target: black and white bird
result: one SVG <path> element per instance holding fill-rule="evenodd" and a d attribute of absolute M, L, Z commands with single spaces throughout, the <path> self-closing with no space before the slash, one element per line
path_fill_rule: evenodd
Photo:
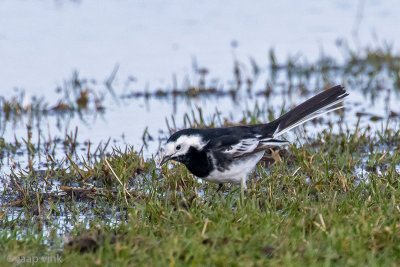
<path fill-rule="evenodd" d="M 165 154 L 161 162 L 161 166 L 169 160 L 173 160 L 185 164 L 189 171 L 199 178 L 211 182 L 220 184 L 220 188 L 223 183 L 232 183 L 237 185 L 241 185 L 242 189 L 246 189 L 246 181 L 249 174 L 262 157 L 265 151 L 270 148 L 286 144 L 287 142 L 276 138 L 294 128 L 325 113 L 342 108 L 344 106 L 337 106 L 348 94 L 342 86 L 338 85 L 322 92 L 294 108 L 274 121 L 264 124 L 218 128 L 202 129 L 187 129 L 181 130 L 175 133 L 167 140 Z"/>

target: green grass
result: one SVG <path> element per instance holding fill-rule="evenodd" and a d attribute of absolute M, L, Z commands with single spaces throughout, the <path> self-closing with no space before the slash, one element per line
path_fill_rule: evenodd
<path fill-rule="evenodd" d="M 19 223 L 3 220 L 0 240 L 1 264 L 6 267 L 8 257 L 36 255 L 59 255 L 67 266 L 112 265 L 181 266 L 196 265 L 226 266 L 273 265 L 297 266 L 302 265 L 394 266 L 400 264 L 400 198 L 398 166 L 400 162 L 400 152 L 398 146 L 399 131 L 384 130 L 372 135 L 368 130 L 358 130 L 353 133 L 334 134 L 324 131 L 310 144 L 289 146 L 290 156 L 268 168 L 258 166 L 248 183 L 250 189 L 242 195 L 237 187 L 224 186 L 224 193 L 215 194 L 217 186 L 199 182 L 181 165 L 175 165 L 170 169 L 165 167 L 160 171 L 152 160 L 144 162 L 129 149 L 124 151 L 116 150 L 107 158 L 122 181 L 130 181 L 129 190 L 132 194 L 125 204 L 123 187 L 112 177 L 103 161 L 95 162 L 92 168 L 80 168 L 83 176 L 88 175 L 103 179 L 102 195 L 94 195 L 92 199 L 70 195 L 57 199 L 46 199 L 54 202 L 52 207 L 43 210 L 39 217 L 34 211 L 38 199 L 27 196 L 23 218 L 18 219 Z M 97 210 L 94 216 L 88 217 L 87 224 L 72 220 L 73 230 L 65 243 L 58 234 L 44 234 L 43 227 L 57 230 L 57 226 L 49 223 L 57 212 L 51 209 L 68 209 L 74 218 L 86 214 L 80 202 L 82 198 L 91 203 L 91 210 Z M 366 177 L 361 178 L 355 167 L 362 166 L 364 155 L 369 155 L 367 163 L 371 168 Z M 365 152 L 368 143 L 392 144 L 380 151 Z M 106 194 L 107 183 L 109 188 L 118 188 L 113 193 Z M 114 210 L 107 217 L 107 210 Z M 141 174 L 136 174 L 140 166 Z"/>
<path fill-rule="evenodd" d="M 115 265 L 176 266 L 263 266 L 267 265 L 290 266 L 400 266 L 400 132 L 398 112 L 390 110 L 390 124 L 370 110 L 358 114 L 359 118 L 368 115 L 372 125 L 382 124 L 381 130 L 361 129 L 358 123 L 346 129 L 342 120 L 334 123 L 339 126 L 339 131 L 325 130 L 314 135 L 300 134 L 291 140 L 295 143 L 279 153 L 269 153 L 276 162 L 271 166 L 261 162 L 248 180 L 248 189 L 244 194 L 235 186 L 225 185 L 220 193 L 216 194 L 217 185 L 202 182 L 191 175 L 182 164 L 174 164 L 160 168 L 154 158 L 144 158 L 142 150 L 131 146 L 110 148 L 110 139 L 102 145 L 95 146 L 90 142 L 82 142 L 78 136 L 78 128 L 66 133 L 64 138 L 55 138 L 42 134 L 34 141 L 32 133 L 41 132 L 44 126 L 40 122 L 48 116 L 59 118 L 78 115 L 84 122 L 85 116 L 106 113 L 105 97 L 120 101 L 112 86 L 117 67 L 105 83 L 106 91 L 98 93 L 91 88 L 92 84 L 75 73 L 59 91 L 59 99 L 52 104 L 41 98 L 32 98 L 29 106 L 23 106 L 24 92 L 7 98 L 0 97 L 2 129 L 6 130 L 28 117 L 38 122 L 27 125 L 27 137 L 13 140 L 0 139 L 1 171 L 11 173 L 2 180 L 0 219 L 0 266 L 7 266 L 40 257 L 60 257 L 64 265 L 71 266 Z M 321 89 L 342 81 L 351 89 L 362 88 L 365 98 L 382 98 L 386 88 L 399 89 L 400 57 L 388 46 L 351 51 L 343 41 L 339 47 L 344 50 L 344 64 L 339 64 L 335 59 L 324 56 L 312 64 L 302 57 L 289 57 L 286 62 L 279 61 L 271 49 L 269 66 L 259 66 L 251 58 L 252 75 L 247 76 L 241 67 L 243 62 L 234 61 L 234 82 L 226 89 L 216 87 L 208 80 L 208 69 L 195 69 L 200 80 L 190 82 L 184 87 L 177 85 L 175 90 L 137 91 L 119 98 L 182 98 L 190 102 L 190 98 L 232 96 L 232 101 L 241 101 L 241 97 L 259 97 L 268 99 L 273 93 L 288 98 L 311 94 L 315 88 Z M 245 110 L 241 119 L 233 122 L 217 113 L 206 119 L 202 107 L 183 115 L 183 124 L 177 127 L 213 127 L 241 124 L 253 124 L 272 120 L 290 107 L 283 106 L 281 110 L 267 101 L 264 105 Z M 253 87 L 263 69 L 268 73 L 265 88 L 257 91 Z M 176 119 L 173 115 L 166 120 L 168 132 L 177 130 Z M 328 122 L 324 119 L 308 122 L 308 127 L 321 124 L 332 125 L 332 121 Z M 143 147 L 153 139 L 147 129 L 143 133 Z M 341 118 L 355 115 L 346 109 L 335 112 Z M 37 170 L 39 160 L 45 164 L 41 171 Z M 47 265 L 41 258 L 35 266 Z M 386 106 L 393 94 L 385 96 Z M 18 162 L 23 156 L 28 162 Z M 369 119 L 363 119 L 364 126 Z"/>

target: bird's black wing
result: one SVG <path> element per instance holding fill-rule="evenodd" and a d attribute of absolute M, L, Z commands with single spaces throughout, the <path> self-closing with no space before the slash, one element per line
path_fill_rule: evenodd
<path fill-rule="evenodd" d="M 227 157 L 235 158 L 250 155 L 267 149 L 270 147 L 274 147 L 287 143 L 283 141 L 270 138 L 266 139 L 259 139 L 259 137 L 253 136 L 255 137 L 241 138 L 239 136 L 229 135 L 224 135 L 219 137 L 214 138 L 209 142 L 205 148 L 209 150 L 214 152 L 221 153 Z"/>
<path fill-rule="evenodd" d="M 210 150 L 215 150 L 220 151 L 224 150 L 229 149 L 233 146 L 238 144 L 239 143 L 241 139 L 239 136 L 233 135 L 220 135 L 222 136 L 215 137 L 210 140 L 205 147 L 205 149 Z"/>

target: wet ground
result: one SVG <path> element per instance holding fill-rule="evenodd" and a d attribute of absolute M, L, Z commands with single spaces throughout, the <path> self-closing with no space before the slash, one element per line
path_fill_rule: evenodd
<path fill-rule="evenodd" d="M 0 30 L 0 61 L 9 67 L 0 69 L 2 83 L 0 105 L 1 186 L 2 224 L 7 229 L 29 229 L 32 223 L 47 237 L 46 244 L 51 244 L 51 237 L 65 236 L 78 227 L 89 228 L 94 220 L 107 221 L 112 225 L 120 224 L 130 216 L 128 209 L 136 206 L 136 201 L 148 201 L 155 196 L 184 206 L 197 198 L 208 202 L 208 193 L 213 187 L 185 175 L 185 169 L 174 165 L 162 170 L 158 165 L 162 145 L 171 132 L 188 127 L 211 127 L 268 122 L 320 91 L 337 84 L 345 85 L 350 94 L 343 109 L 312 121 L 285 137 L 295 144 L 282 152 L 282 161 L 291 172 L 300 176 L 304 185 L 319 188 L 312 170 L 299 171 L 301 162 L 312 162 L 314 155 L 305 155 L 311 150 L 338 159 L 337 163 L 330 162 L 327 166 L 346 165 L 349 185 L 343 184 L 344 191 L 369 183 L 371 177 L 387 175 L 390 171 L 399 174 L 399 125 L 400 59 L 398 45 L 399 29 L 386 27 L 395 24 L 397 6 L 391 1 L 380 2 L 368 1 L 353 5 L 342 1 L 323 3 L 316 1 L 308 2 L 296 10 L 288 9 L 283 17 L 279 11 L 290 5 L 290 1 L 228 5 L 224 2 L 168 5 L 155 1 L 139 3 L 127 2 L 98 4 L 94 1 L 71 2 L 57 1 L 28 2 L 4 1 L 0 4 L 0 25 L 9 25 Z M 189 200 L 184 197 L 186 186 L 196 193 Z M 268 174 L 268 170 L 257 170 L 256 177 Z M 235 188 L 228 187 L 224 194 L 235 194 Z M 255 179 L 254 188 L 262 183 Z M 19 232 L 18 236 L 23 237 L 27 232 Z M 351 157 L 340 156 L 349 152 Z"/>
<path fill-rule="evenodd" d="M 255 102 L 265 103 L 263 96 L 233 103 L 229 97 L 206 99 L 194 99 L 189 102 L 182 99 L 174 100 L 170 98 L 162 101 L 155 99 L 118 98 L 137 92 L 182 89 L 198 85 L 201 77 L 198 70 L 206 70 L 206 87 L 229 90 L 235 86 L 235 61 L 239 61 L 244 83 L 247 76 L 253 77 L 253 66 L 257 65 L 260 73 L 252 85 L 253 91 L 265 90 L 269 67 L 272 63 L 269 52 L 272 48 L 279 62 L 286 62 L 289 58 L 296 62 L 315 62 L 325 54 L 342 64 L 350 57 L 343 45 L 337 46 L 338 40 L 343 40 L 352 51 L 361 51 L 363 47 L 377 47 L 394 44 L 393 53 L 399 52 L 396 44 L 400 35 L 399 29 L 386 25 L 395 25 L 400 11 L 394 1 L 357 1 L 350 3 L 343 1 L 310 1 L 292 10 L 290 0 L 277 3 L 272 1 L 228 4 L 224 2 L 180 3 L 176 2 L 168 4 L 157 1 L 137 2 L 123 1 L 117 4 L 105 1 L 53 1 L 27 2 L 10 0 L 0 3 L 0 25 L 4 25 L 0 30 L 0 60 L 6 67 L 0 69 L 0 78 L 2 82 L 0 89 L 4 96 L 17 95 L 14 88 L 25 92 L 24 103 L 29 103 L 32 97 L 43 97 L 52 105 L 65 96 L 56 89 L 65 88 L 67 83 L 74 79 L 74 71 L 79 72 L 78 79 L 87 79 L 90 97 L 104 98 L 107 111 L 101 116 L 89 116 L 83 121 L 77 118 L 62 118 L 68 126 L 56 127 L 58 121 L 50 116 L 42 121 L 41 128 L 52 135 L 62 136 L 78 127 L 80 141 L 89 140 L 96 143 L 110 138 L 123 142 L 122 134 L 128 143 L 141 147 L 141 137 L 147 126 L 150 135 L 156 138 L 160 129 L 165 130 L 165 118 L 175 115 L 178 127 L 182 127 L 182 115 L 197 106 L 201 106 L 206 116 L 211 116 L 217 108 L 226 116 L 238 118 L 246 107 L 252 108 Z M 9 140 L 16 134 L 19 138 L 26 135 L 25 121 L 12 128 L 3 127 L 3 137 Z M 277 96 L 275 101 L 269 101 L 279 106 L 299 103 L 291 99 L 284 100 Z M 307 84 L 308 90 L 322 90 L 323 84 Z M 104 85 L 105 81 L 112 82 L 113 95 Z M 288 86 L 286 74 L 277 80 L 286 84 L 281 90 Z M 352 101 L 365 102 L 360 96 L 352 94 Z M 344 83 L 341 79 L 335 78 L 331 81 L 335 84 Z M 149 155 L 154 154 L 154 149 L 149 151 Z"/>

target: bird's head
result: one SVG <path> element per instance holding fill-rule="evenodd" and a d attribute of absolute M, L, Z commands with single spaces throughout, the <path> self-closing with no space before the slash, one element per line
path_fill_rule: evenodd
<path fill-rule="evenodd" d="M 182 130 L 177 132 L 170 137 L 167 141 L 165 148 L 165 153 L 163 158 L 160 164 L 161 165 L 165 164 L 168 160 L 173 160 L 184 163 L 187 157 L 191 147 L 195 148 L 198 150 L 202 149 L 206 144 L 203 140 L 201 136 L 197 134 L 194 134 L 191 130 L 193 129 Z"/>

